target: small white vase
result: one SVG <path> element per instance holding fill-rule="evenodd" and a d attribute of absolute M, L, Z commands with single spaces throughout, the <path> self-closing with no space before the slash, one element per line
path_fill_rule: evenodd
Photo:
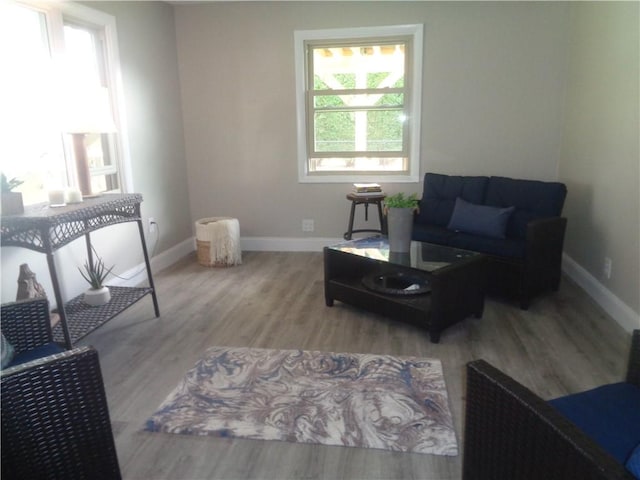
<path fill-rule="evenodd" d="M 91 306 L 98 306 L 103 305 L 109 302 L 111 298 L 110 292 L 108 286 L 104 286 L 99 289 L 90 289 L 85 292 L 83 298 L 84 302 Z"/>

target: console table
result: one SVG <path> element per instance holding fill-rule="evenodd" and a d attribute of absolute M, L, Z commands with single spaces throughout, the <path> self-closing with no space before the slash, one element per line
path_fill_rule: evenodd
<path fill-rule="evenodd" d="M 81 203 L 54 208 L 45 203 L 27 207 L 23 214 L 1 217 L 1 245 L 21 247 L 46 254 L 48 266 L 61 322 L 53 329 L 54 339 L 65 344 L 68 349 L 72 348 L 73 344 L 148 294 L 152 296 L 156 318 L 160 315 L 144 234 L 140 210 L 142 194 L 103 194 L 95 198 L 86 199 Z M 92 307 L 84 303 L 81 295 L 65 303 L 62 297 L 54 260 L 54 252 L 60 248 L 81 237 L 85 237 L 89 264 L 93 266 L 93 258 L 90 233 L 99 229 L 124 222 L 137 222 L 140 240 L 145 262 L 149 287 L 110 287 L 112 299 L 104 306 Z"/>

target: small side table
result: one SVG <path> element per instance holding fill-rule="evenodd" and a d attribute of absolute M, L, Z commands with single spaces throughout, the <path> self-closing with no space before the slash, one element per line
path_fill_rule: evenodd
<path fill-rule="evenodd" d="M 344 240 L 351 240 L 353 233 L 369 232 L 373 233 L 384 234 L 386 235 L 386 226 L 383 215 L 382 203 L 386 195 L 383 194 L 375 195 L 360 196 L 353 193 L 349 193 L 345 197 L 352 202 L 351 207 L 348 228 L 347 232 L 344 233 Z M 378 212 L 380 225 L 380 229 L 361 229 L 353 230 L 355 210 L 357 205 L 365 205 L 365 221 L 368 221 L 368 210 L 369 204 L 376 204 Z"/>

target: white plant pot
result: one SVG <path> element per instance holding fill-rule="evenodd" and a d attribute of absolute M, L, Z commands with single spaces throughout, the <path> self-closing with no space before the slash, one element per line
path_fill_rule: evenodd
<path fill-rule="evenodd" d="M 111 298 L 110 292 L 108 287 L 105 286 L 100 289 L 90 289 L 85 292 L 83 298 L 84 302 L 92 306 L 98 306 L 103 305 L 109 302 Z"/>

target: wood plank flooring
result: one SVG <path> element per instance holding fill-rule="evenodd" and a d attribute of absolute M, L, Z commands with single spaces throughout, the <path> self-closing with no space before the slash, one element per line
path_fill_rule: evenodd
<path fill-rule="evenodd" d="M 529 311 L 522 311 L 513 303 L 487 299 L 483 319 L 470 318 L 444 332 L 439 344 L 431 344 L 425 330 L 336 302 L 334 307 L 325 307 L 323 292 L 323 262 L 321 253 L 244 252 L 242 266 L 219 269 L 201 267 L 192 255 L 155 276 L 162 316 L 156 320 L 149 296 L 80 342 L 98 348 L 122 472 L 125 479 L 460 479 L 462 456 L 450 457 L 279 442 L 148 433 L 142 430 L 147 419 L 210 345 L 313 349 L 325 351 L 409 355 L 441 359 L 460 448 L 464 421 L 465 363 L 482 357 L 511 375 L 546 399 L 622 379 L 631 337 L 603 313 L 580 289 L 565 278 L 558 293 L 535 300 Z"/>

